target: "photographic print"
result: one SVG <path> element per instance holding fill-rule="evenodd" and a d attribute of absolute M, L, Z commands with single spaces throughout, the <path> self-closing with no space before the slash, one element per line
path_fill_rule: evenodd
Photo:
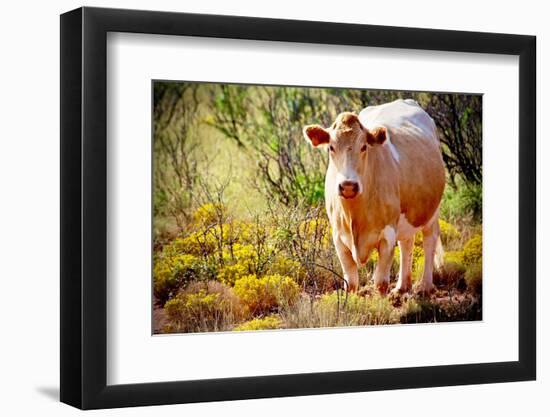
<path fill-rule="evenodd" d="M 152 82 L 153 212 L 153 264 L 152 285 L 153 334 L 270 330 L 472 321 L 482 320 L 482 98 L 479 94 L 211 83 L 156 80 Z"/>

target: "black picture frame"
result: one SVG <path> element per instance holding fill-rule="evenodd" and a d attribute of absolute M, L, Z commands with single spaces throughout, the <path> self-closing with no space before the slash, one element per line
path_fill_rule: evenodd
<path fill-rule="evenodd" d="M 61 401 L 82 409 L 87 409 L 291 396 L 533 380 L 536 376 L 536 78 L 536 38 L 532 36 L 439 30 L 209 15 L 96 8 L 84 7 L 61 15 L 61 337 Z M 108 32 L 120 32 L 328 44 L 514 55 L 519 56 L 519 337 L 519 361 L 507 362 L 264 376 L 107 386 L 107 182 L 106 41 Z"/>

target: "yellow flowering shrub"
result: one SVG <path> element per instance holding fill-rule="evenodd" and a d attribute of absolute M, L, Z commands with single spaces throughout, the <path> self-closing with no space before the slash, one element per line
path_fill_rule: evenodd
<path fill-rule="evenodd" d="M 461 251 L 446 251 L 444 254 L 444 262 L 445 264 L 449 263 L 453 263 L 462 265 L 464 262 L 464 253 Z"/>
<path fill-rule="evenodd" d="M 214 203 L 208 203 L 199 207 L 193 214 L 193 220 L 197 226 L 207 227 L 213 225 L 217 223 L 220 215 L 224 216 L 226 212 L 226 208 L 222 204 Z"/>
<path fill-rule="evenodd" d="M 310 245 L 315 242 L 323 248 L 327 248 L 332 244 L 330 223 L 327 218 L 316 218 L 303 221 L 298 225 L 298 235 L 305 245 Z"/>
<path fill-rule="evenodd" d="M 234 221 L 232 225 L 233 227 L 234 233 L 239 242 L 243 244 L 256 244 L 265 240 L 274 232 L 272 227 L 261 222 L 254 222 Z"/>
<path fill-rule="evenodd" d="M 463 260 L 465 265 L 471 265 L 476 263 L 480 263 L 482 258 L 482 238 L 481 234 L 476 234 L 465 244 L 463 252 Z"/>
<path fill-rule="evenodd" d="M 153 274 L 153 279 L 154 283 L 153 288 L 155 296 L 161 305 L 163 304 L 179 290 L 179 288 L 194 278 L 198 267 L 198 259 L 194 255 L 186 254 L 180 254 L 172 255 L 168 249 L 168 254 L 159 257 L 154 261 Z"/>
<path fill-rule="evenodd" d="M 238 331 L 247 331 L 268 330 L 277 329 L 281 328 L 282 323 L 280 318 L 276 315 L 271 315 L 261 318 L 256 318 L 249 321 L 243 323 L 234 328 L 233 330 Z"/>
<path fill-rule="evenodd" d="M 191 233 L 184 237 L 176 238 L 172 244 L 177 251 L 197 255 L 207 255 L 212 253 L 218 249 L 219 242 L 225 243 L 229 240 L 230 232 L 230 228 L 228 224 L 224 224 L 222 225 L 217 225 L 206 229 L 202 229 Z"/>
<path fill-rule="evenodd" d="M 443 245 L 445 246 L 449 244 L 454 241 L 458 240 L 460 237 L 460 233 L 457 228 L 453 225 L 439 218 L 440 236 Z M 423 247 L 423 235 L 421 231 L 418 231 L 415 236 L 415 246 Z"/>
<path fill-rule="evenodd" d="M 235 281 L 234 291 L 250 314 L 266 313 L 280 306 L 290 305 L 294 303 L 299 296 L 300 288 L 295 281 L 289 277 L 278 275 L 269 275 L 259 278 L 253 274 L 240 278 Z"/>
<path fill-rule="evenodd" d="M 453 225 L 439 218 L 440 235 L 443 245 L 447 245 L 451 242 L 460 238 L 460 234 L 457 228 Z"/>
<path fill-rule="evenodd" d="M 282 255 L 274 256 L 274 259 L 269 262 L 268 269 L 270 274 L 277 274 L 291 277 L 296 280 L 300 280 L 304 277 L 305 273 L 304 267 L 297 261 L 286 257 Z"/>
<path fill-rule="evenodd" d="M 164 308 L 169 322 L 169 327 L 167 331 L 175 332 L 220 331 L 229 329 L 234 322 L 242 317 L 242 309 L 238 297 L 236 297 L 231 288 L 214 281 L 206 284 L 195 284 L 168 301 L 166 303 Z"/>
<path fill-rule="evenodd" d="M 257 261 L 256 253 L 252 245 L 246 245 L 236 244 L 232 246 L 232 251 L 226 250 L 223 252 L 224 265 L 218 269 L 217 279 L 227 285 L 233 285 L 238 278 L 245 276 L 254 272 L 254 267 Z"/>

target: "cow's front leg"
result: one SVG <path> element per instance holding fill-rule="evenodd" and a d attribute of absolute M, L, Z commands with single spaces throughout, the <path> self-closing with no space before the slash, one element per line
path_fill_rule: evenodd
<path fill-rule="evenodd" d="M 433 275 L 434 259 L 437 242 L 439 238 L 439 234 L 440 230 L 437 215 L 435 219 L 430 225 L 425 227 L 422 231 L 423 235 L 424 263 L 424 268 L 421 281 L 416 284 L 415 288 L 415 292 L 422 294 L 427 294 L 434 290 L 433 279 Z"/>
<path fill-rule="evenodd" d="M 376 287 L 381 294 L 386 294 L 389 286 L 391 266 L 392 266 L 396 237 L 395 229 L 390 226 L 386 226 L 381 235 L 378 246 L 379 259 L 374 272 L 374 283 Z"/>
<path fill-rule="evenodd" d="M 344 276 L 343 277 L 346 283 L 346 288 L 348 291 L 355 292 L 357 291 L 359 284 L 359 277 L 357 265 L 354 260 L 351 252 L 341 241 L 338 236 L 334 237 L 334 242 L 337 254 L 341 264 Z"/>

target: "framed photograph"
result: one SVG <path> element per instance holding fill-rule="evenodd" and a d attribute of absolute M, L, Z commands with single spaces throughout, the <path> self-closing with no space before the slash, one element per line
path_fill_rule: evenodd
<path fill-rule="evenodd" d="M 87 409 L 534 380 L 536 376 L 536 347 L 535 37 L 530 36 L 240 17 L 93 8 L 85 7 L 61 15 L 61 402 Z"/>

